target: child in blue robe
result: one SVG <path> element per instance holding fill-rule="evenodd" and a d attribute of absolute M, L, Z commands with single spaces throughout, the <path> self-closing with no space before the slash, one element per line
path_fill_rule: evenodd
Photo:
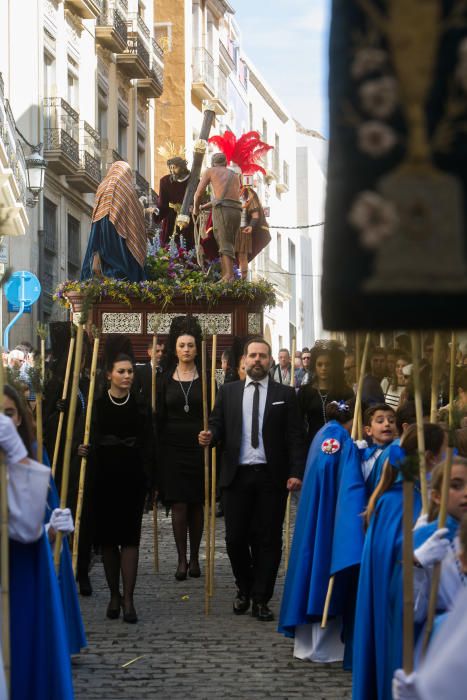
<path fill-rule="evenodd" d="M 402 657 L 402 635 L 401 600 L 391 601 L 391 580 L 401 558 L 402 537 L 403 487 L 402 476 L 398 470 L 401 448 L 394 446 L 386 463 L 378 486 L 370 499 L 366 515 L 368 528 L 365 539 L 359 577 L 353 646 L 353 700 L 391 700 L 391 682 L 394 669 L 400 665 L 394 657 L 394 650 Z M 444 431 L 438 425 L 424 424 L 427 470 L 431 469 L 442 457 L 444 438 Z M 417 451 L 417 428 L 412 424 L 404 434 L 403 447 L 406 455 L 415 455 Z M 417 518 L 421 509 L 421 499 L 418 486 L 414 490 L 414 517 Z M 397 614 L 390 615 L 391 608 L 396 608 Z"/>
<path fill-rule="evenodd" d="M 333 528 L 339 478 L 339 462 L 343 447 L 349 441 L 355 403 L 353 399 L 347 402 L 332 402 L 327 406 L 326 414 L 329 421 L 317 433 L 310 447 L 297 513 L 294 533 L 281 607 L 278 631 L 295 638 L 295 657 L 328 662 L 342 659 L 343 648 L 340 639 L 340 622 L 336 627 L 333 641 L 320 627 L 330 574 Z M 330 616 L 340 615 L 339 592 L 335 591 Z"/>

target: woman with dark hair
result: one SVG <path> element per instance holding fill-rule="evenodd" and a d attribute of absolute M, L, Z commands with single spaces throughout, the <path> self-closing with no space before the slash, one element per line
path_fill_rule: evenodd
<path fill-rule="evenodd" d="M 96 401 L 94 406 L 92 431 L 90 443 L 93 449 L 91 466 L 95 479 L 93 499 L 95 516 L 96 543 L 102 547 L 104 569 L 111 597 L 107 610 L 107 618 L 117 619 L 123 606 L 123 621 L 136 624 L 138 618 L 132 601 L 136 582 L 143 511 L 147 488 L 153 485 L 155 464 L 152 422 L 149 410 L 141 399 L 131 391 L 134 377 L 134 364 L 132 358 L 118 351 L 106 357 L 106 375 L 108 387 Z M 87 455 L 88 449 L 81 444 L 78 453 L 82 456 Z M 123 598 L 120 593 L 120 570 L 123 584 Z"/>
<path fill-rule="evenodd" d="M 384 378 L 381 382 L 381 386 L 384 396 L 384 403 L 395 409 L 397 409 L 401 403 L 402 395 L 406 388 L 409 381 L 402 370 L 410 363 L 410 358 L 405 352 L 399 351 L 393 353 L 394 359 L 394 373 L 390 376 Z"/>
<path fill-rule="evenodd" d="M 346 401 L 354 396 L 352 389 L 346 385 L 344 377 L 344 365 L 345 353 L 339 344 L 334 341 L 317 341 L 311 351 L 310 369 L 311 375 L 311 381 L 298 390 L 298 400 L 302 416 L 305 422 L 309 445 L 318 431 L 327 422 L 326 407 L 332 402 Z"/>
<path fill-rule="evenodd" d="M 235 253 L 237 257 L 241 273 L 242 278 L 246 279 L 248 272 L 248 262 L 258 255 L 261 251 L 271 240 L 268 223 L 264 214 L 264 210 L 256 193 L 251 187 L 247 186 L 242 188 L 240 195 L 242 203 L 242 210 L 240 228 L 237 234 L 235 242 Z"/>
<path fill-rule="evenodd" d="M 204 474 L 203 450 L 198 443 L 198 434 L 203 428 L 203 412 L 201 370 L 201 329 L 198 322 L 192 317 L 180 317 L 174 319 L 170 330 L 167 348 L 167 368 L 158 384 L 157 411 L 157 421 L 162 467 L 162 499 L 171 509 L 173 531 L 178 554 L 178 565 L 175 575 L 176 580 L 185 580 L 188 574 L 195 578 L 200 576 L 199 551 L 203 528 Z M 187 535 L 190 542 L 190 557 L 187 559 Z"/>

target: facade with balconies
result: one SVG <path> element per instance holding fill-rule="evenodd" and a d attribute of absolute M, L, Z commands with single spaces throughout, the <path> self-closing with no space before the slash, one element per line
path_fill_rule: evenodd
<path fill-rule="evenodd" d="M 62 316 L 52 303 L 53 290 L 72 274 L 77 275 L 89 236 L 95 193 L 109 166 L 117 160 L 126 160 L 132 168 L 138 193 L 149 202 L 154 201 L 155 101 L 162 93 L 164 81 L 164 55 L 154 31 L 153 3 L 139 0 L 22 0 L 14 3 L 0 3 L 0 70 L 9 77 L 4 89 L 23 134 L 33 144 L 43 143 L 43 154 L 48 163 L 43 193 L 37 206 L 29 210 L 30 226 L 20 214 L 28 243 L 10 246 L 8 263 L 15 269 L 29 269 L 38 275 L 45 291 L 32 314 L 45 321 Z"/>
<path fill-rule="evenodd" d="M 16 123 L 10 106 L 4 95 L 4 84 L 2 75 L 0 72 L 0 236 L 11 236 L 24 235 L 29 224 L 26 209 L 26 169 L 23 150 L 16 132 Z"/>

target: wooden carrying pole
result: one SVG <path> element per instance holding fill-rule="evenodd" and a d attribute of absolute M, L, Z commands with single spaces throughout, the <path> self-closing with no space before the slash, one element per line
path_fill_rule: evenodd
<path fill-rule="evenodd" d="M 77 330 L 76 344 L 70 400 L 68 413 L 65 445 L 63 463 L 63 467 L 60 496 L 60 509 L 66 508 L 67 502 L 69 479 L 73 434 L 79 385 L 83 344 L 84 325 L 80 324 Z M 60 557 L 63 535 L 59 530 L 56 535 L 54 554 L 54 562 L 56 571 L 58 576 L 60 564 Z"/>
<path fill-rule="evenodd" d="M 215 560 L 216 538 L 216 503 L 217 481 L 217 452 L 215 446 L 211 452 L 211 483 L 210 526 L 211 530 L 210 535 L 210 553 L 209 565 L 210 569 L 209 576 L 209 594 L 212 598 L 214 591 L 214 570 Z M 216 394 L 216 367 L 217 345 L 217 335 L 213 333 L 212 340 L 211 385 L 211 411 L 214 407 Z"/>
<path fill-rule="evenodd" d="M 431 395 L 430 418 L 431 423 L 437 423 L 438 405 L 439 375 L 440 374 L 439 370 L 441 347 L 441 337 L 439 332 L 436 332 L 434 338 L 433 360 L 432 365 L 432 378 Z"/>
<path fill-rule="evenodd" d="M 209 473 L 209 446 L 204 446 L 204 489 L 205 493 L 204 516 L 205 548 L 205 559 L 206 563 L 205 574 L 205 614 L 208 615 L 210 607 L 210 595 L 209 597 L 210 585 L 209 567 L 210 557 L 210 516 L 209 518 L 210 502 Z M 208 408 L 207 385 L 207 366 L 206 341 L 203 336 L 202 345 L 202 389 L 203 411 L 203 430 L 208 432 Z"/>
<path fill-rule="evenodd" d="M 284 574 L 287 572 L 290 553 L 291 527 L 291 506 L 292 492 L 290 491 L 287 498 L 285 520 L 285 540 L 284 563 Z M 290 384 L 291 388 L 295 388 L 295 364 L 296 342 L 295 336 L 292 340 L 291 357 Z"/>
<path fill-rule="evenodd" d="M 358 416 L 361 412 L 361 408 L 363 387 L 363 383 L 369 350 L 370 338 L 370 333 L 366 334 L 364 347 L 358 379 L 357 392 L 355 404 L 354 417 L 352 428 L 351 439 L 356 441 L 358 432 Z M 327 622 L 334 584 L 334 576 L 331 576 L 329 582 L 322 618 L 321 627 L 323 629 L 327 626 Z"/>
<path fill-rule="evenodd" d="M 38 335 L 40 336 L 40 378 L 38 384 L 38 389 L 36 393 L 36 427 L 37 449 L 37 461 L 42 464 L 43 460 L 43 391 L 45 383 L 45 341 L 47 333 L 47 326 L 38 323 L 37 328 Z"/>
<path fill-rule="evenodd" d="M 444 467 L 443 480 L 439 513 L 438 520 L 438 528 L 444 528 L 446 524 L 452 465 L 454 448 L 452 435 L 454 426 L 454 415 L 453 411 L 454 407 L 456 356 L 456 336 L 453 332 L 451 338 L 450 363 L 449 402 L 449 417 L 448 421 L 449 429 L 449 447 L 448 445 Z M 438 562 L 434 565 L 433 570 L 428 607 L 427 620 L 423 642 L 423 653 L 426 652 L 431 636 L 436 611 L 441 572 L 441 568 L 442 562 Z"/>
<path fill-rule="evenodd" d="M 7 471 L 7 467 L 4 455 L 3 450 L 0 450 L 0 530 L 1 536 L 0 545 L 0 574 L 2 619 L 1 632 L 2 639 L 1 642 L 5 677 L 8 690 L 10 686 L 10 671 L 11 667 L 10 646 L 10 605 L 9 582 L 9 542 L 8 519 Z M 0 365 L 0 412 L 3 413 L 4 395 L 4 386 L 3 365 Z"/>
<path fill-rule="evenodd" d="M 151 405 L 153 417 L 155 417 L 156 411 L 156 402 L 157 388 L 156 384 L 157 368 L 157 332 L 155 326 L 153 329 L 154 333 L 153 337 L 152 348 L 151 377 Z M 159 547 L 158 520 L 157 499 L 154 495 L 153 508 L 153 527 L 154 559 L 154 567 L 155 573 L 159 573 Z"/>
<path fill-rule="evenodd" d="M 75 338 L 73 333 L 70 339 L 65 375 L 62 393 L 61 397 L 62 401 L 66 401 L 68 394 L 69 381 L 71 373 L 72 363 L 75 344 Z M 52 475 L 55 477 L 59 454 L 64 420 L 64 412 L 60 411 L 54 450 L 52 465 Z"/>
<path fill-rule="evenodd" d="M 420 375 L 420 335 L 416 332 L 411 333 L 413 371 L 413 377 L 415 401 L 417 432 L 417 440 L 419 460 L 420 485 L 422 501 L 422 514 L 427 514 L 428 510 L 428 494 L 426 472 L 426 461 L 423 414 L 423 408 Z"/>
<path fill-rule="evenodd" d="M 87 464 L 87 457 L 82 457 L 80 467 L 80 475 L 76 510 L 75 523 L 75 528 L 73 542 L 72 562 L 74 575 L 76 576 L 77 571 L 79 544 L 79 540 L 85 484 Z M 83 444 L 88 446 L 90 437 L 96 378 L 99 347 L 99 337 L 96 333 L 94 340 L 90 377 L 90 382 L 85 422 L 85 428 Z"/>
<path fill-rule="evenodd" d="M 412 481 L 404 480 L 403 485 L 403 666 L 404 672 L 408 675 L 412 673 L 413 669 L 414 641 L 414 603 L 413 580 L 413 498 L 414 485 Z"/>

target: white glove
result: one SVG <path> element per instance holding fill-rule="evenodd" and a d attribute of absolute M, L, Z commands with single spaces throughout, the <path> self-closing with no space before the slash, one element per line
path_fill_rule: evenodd
<path fill-rule="evenodd" d="M 354 442 L 358 449 L 366 449 L 368 446 L 368 444 L 366 440 L 355 440 Z"/>
<path fill-rule="evenodd" d="M 0 447 L 5 453 L 7 463 L 12 464 L 19 463 L 27 457 L 27 451 L 23 443 L 11 418 L 3 414 L 0 414 Z"/>
<path fill-rule="evenodd" d="M 48 524 L 57 532 L 61 532 L 65 535 L 71 534 L 74 530 L 74 525 L 72 516 L 69 508 L 61 509 L 57 508 L 53 510 Z"/>
<path fill-rule="evenodd" d="M 416 673 L 412 673 L 408 677 L 402 669 L 397 669 L 394 674 L 392 684 L 392 694 L 393 700 L 420 700 L 415 685 Z"/>
<path fill-rule="evenodd" d="M 448 528 L 443 528 L 437 530 L 419 547 L 414 552 L 414 557 L 423 568 L 431 566 L 443 560 L 448 552 L 450 545 L 449 540 L 445 537 L 448 533 Z"/>
<path fill-rule="evenodd" d="M 422 513 L 417 520 L 414 527 L 414 531 L 421 527 L 427 524 L 428 522 L 428 514 L 426 513 Z"/>

